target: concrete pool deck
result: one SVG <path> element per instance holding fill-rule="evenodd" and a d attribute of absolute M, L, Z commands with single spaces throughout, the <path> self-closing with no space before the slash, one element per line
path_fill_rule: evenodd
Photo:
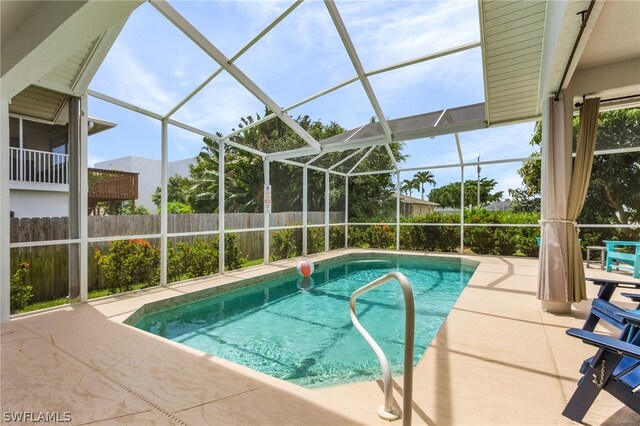
<path fill-rule="evenodd" d="M 1 388 L 0 403 L 4 423 L 7 412 L 69 412 L 74 424 L 129 424 L 146 423 L 192 425 L 217 424 L 332 424 L 389 424 L 377 417 L 376 410 L 383 397 L 380 382 L 366 382 L 314 390 L 299 387 L 128 326 L 122 322 L 144 304 L 296 266 L 294 259 L 193 281 L 121 295 L 17 318 L 1 327 Z M 484 256 L 463 256 L 481 263 L 448 318 L 414 371 L 413 423 L 435 425 L 540 425 L 573 424 L 560 414 L 576 386 L 581 362 L 596 350 L 565 334 L 566 328 L 582 326 L 591 301 L 575 305 L 572 316 L 555 316 L 542 311 L 535 297 L 537 259 Z M 584 420 L 589 424 L 640 424 L 640 417 L 604 392 L 598 398 Z M 342 250 L 310 257 L 316 261 L 363 250 Z M 395 377 L 395 399 L 402 406 L 402 377 Z M 587 276 L 610 276 L 601 270 L 587 269 Z M 588 287 L 592 298 L 597 289 Z"/>

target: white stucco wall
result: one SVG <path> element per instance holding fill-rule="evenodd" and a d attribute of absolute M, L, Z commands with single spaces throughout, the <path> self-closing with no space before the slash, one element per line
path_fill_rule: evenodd
<path fill-rule="evenodd" d="M 189 166 L 196 163 L 196 158 L 189 158 L 175 161 L 169 163 L 169 176 L 178 175 L 184 177 L 189 177 Z"/>
<path fill-rule="evenodd" d="M 152 213 L 156 212 L 157 208 L 151 198 L 157 187 L 160 187 L 161 173 L 161 164 L 160 160 L 133 156 L 129 156 L 97 163 L 93 166 L 96 168 L 110 170 L 115 170 L 138 173 L 138 196 L 137 205 L 142 205 Z M 180 160 L 169 163 L 169 176 L 177 175 L 189 177 L 189 165 L 195 163 L 195 158 Z"/>
<path fill-rule="evenodd" d="M 15 217 L 21 218 L 36 217 L 67 217 L 69 214 L 69 201 L 67 192 L 44 191 L 32 190 L 10 189 L 10 210 L 14 212 Z"/>

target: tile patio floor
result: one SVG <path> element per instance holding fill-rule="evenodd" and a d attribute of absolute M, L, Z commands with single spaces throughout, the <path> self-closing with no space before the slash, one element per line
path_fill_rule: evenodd
<path fill-rule="evenodd" d="M 314 390 L 304 389 L 133 328 L 121 322 L 143 304 L 293 266 L 296 261 L 285 261 L 210 278 L 108 298 L 18 318 L 1 327 L 1 411 L 46 411 L 71 412 L 72 424 L 172 424 L 187 425 L 224 424 L 297 425 L 388 424 L 377 417 L 376 408 L 382 401 L 381 382 L 367 382 Z M 590 301 L 575 305 L 572 316 L 558 316 L 542 312 L 535 297 L 537 259 L 482 256 L 465 256 L 482 262 L 438 334 L 415 369 L 413 424 L 435 425 L 540 425 L 572 424 L 560 414 L 575 387 L 581 362 L 596 350 L 566 335 L 565 328 L 581 326 L 588 311 Z M 640 424 L 640 417 L 607 394 L 601 394 L 585 419 L 588 424 Z M 402 405 L 402 377 L 396 379 L 395 395 L 398 405 Z M 359 250 L 345 250 L 312 257 L 318 260 Z M 600 270 L 588 269 L 586 275 L 608 275 Z M 596 289 L 589 288 L 592 297 Z"/>

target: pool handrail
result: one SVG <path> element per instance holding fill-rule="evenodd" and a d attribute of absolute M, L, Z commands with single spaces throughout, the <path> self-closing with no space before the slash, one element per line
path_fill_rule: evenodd
<path fill-rule="evenodd" d="M 388 361 L 382 349 L 361 324 L 357 318 L 356 309 L 356 301 L 359 296 L 396 279 L 400 285 L 403 292 L 405 307 L 405 338 L 404 367 L 403 426 L 411 425 L 412 405 L 413 363 L 415 324 L 415 311 L 413 293 L 411 286 L 405 275 L 397 271 L 392 271 L 354 291 L 350 298 L 350 314 L 352 322 L 374 352 L 382 368 L 384 389 L 384 404 L 378 408 L 378 415 L 385 420 L 395 420 L 401 415 L 393 408 L 393 398 L 392 377 Z"/>

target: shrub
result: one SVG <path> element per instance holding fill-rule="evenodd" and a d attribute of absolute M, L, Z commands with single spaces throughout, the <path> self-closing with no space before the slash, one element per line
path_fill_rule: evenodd
<path fill-rule="evenodd" d="M 323 252 L 324 250 L 324 227 L 316 227 L 312 228 L 308 228 L 308 232 L 307 251 L 309 254 Z"/>
<path fill-rule="evenodd" d="M 337 249 L 344 248 L 345 229 L 344 226 L 331 226 L 330 229 L 329 241 L 329 245 L 331 250 Z"/>
<path fill-rule="evenodd" d="M 247 259 L 241 255 L 237 242 L 237 234 L 225 234 L 225 266 L 226 270 L 231 270 L 240 269 Z"/>
<path fill-rule="evenodd" d="M 296 233 L 297 229 L 281 229 L 283 230 L 276 231 L 272 234 L 273 242 L 270 259 L 273 261 L 295 257 L 298 256 L 296 240 Z"/>
<path fill-rule="evenodd" d="M 147 240 L 133 240 L 114 241 L 110 244 L 109 250 L 106 254 L 96 249 L 95 256 L 104 282 L 111 293 L 117 293 L 131 290 L 135 284 L 146 287 L 157 284 L 159 280 L 160 248 L 151 245 Z"/>
<path fill-rule="evenodd" d="M 183 241 L 177 242 L 176 247 L 171 244 L 168 247 L 167 281 L 172 282 L 210 275 L 218 272 L 219 268 L 218 243 L 218 239 L 207 241 L 200 238 L 196 238 L 192 244 Z"/>
<path fill-rule="evenodd" d="M 168 214 L 189 214 L 193 213 L 193 209 L 190 205 L 175 201 L 171 201 L 173 202 L 168 202 L 167 207 Z M 160 213 L 160 209 L 158 209 L 159 214 Z"/>
<path fill-rule="evenodd" d="M 32 290 L 33 290 L 32 286 L 28 284 L 26 279 L 30 266 L 28 262 L 21 262 L 18 267 L 18 268 L 10 278 L 10 309 L 11 313 L 15 313 L 25 308 L 29 303 L 33 295 Z"/>
<path fill-rule="evenodd" d="M 395 248 L 396 240 L 396 228 L 385 224 L 376 225 L 370 226 L 366 233 L 367 237 L 367 241 L 372 248 Z"/>

